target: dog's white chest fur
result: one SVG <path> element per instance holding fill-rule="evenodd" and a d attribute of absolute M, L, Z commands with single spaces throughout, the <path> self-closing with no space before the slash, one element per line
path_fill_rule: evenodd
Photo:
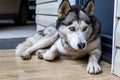
<path fill-rule="evenodd" d="M 89 44 L 88 45 L 85 49 L 80 50 L 76 50 L 70 47 L 68 47 L 68 45 L 63 42 L 63 44 L 60 38 L 56 41 L 56 46 L 60 55 L 63 55 L 70 56 L 75 59 L 78 58 L 80 58 L 88 54 L 89 54 L 90 51 L 95 49 L 96 47 L 100 47 L 99 43 L 100 45 L 100 38 L 97 39 Z"/>
<path fill-rule="evenodd" d="M 64 48 L 61 42 L 61 39 L 58 39 L 56 43 L 57 48 L 60 53 L 66 54 L 68 52 L 65 48 L 65 46 Z"/>

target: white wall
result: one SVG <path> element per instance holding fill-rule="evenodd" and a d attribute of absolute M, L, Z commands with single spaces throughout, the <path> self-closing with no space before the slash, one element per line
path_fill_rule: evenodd
<path fill-rule="evenodd" d="M 75 0 L 69 0 L 71 5 L 74 5 L 75 4 Z M 60 4 L 62 0 L 58 0 L 58 4 Z"/>
<path fill-rule="evenodd" d="M 51 24 L 56 22 L 57 16 L 57 10 L 58 4 L 57 0 L 36 0 L 36 19 L 37 31 L 38 31 L 44 28 L 49 26 Z"/>

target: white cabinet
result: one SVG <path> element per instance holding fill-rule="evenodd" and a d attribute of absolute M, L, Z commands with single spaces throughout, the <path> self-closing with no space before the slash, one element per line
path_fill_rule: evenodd
<path fill-rule="evenodd" d="M 113 25 L 114 23 L 113 28 L 113 45 L 112 58 L 112 68 L 111 72 L 116 75 L 119 76 L 120 76 L 120 0 L 115 0 L 114 7 L 114 21 Z"/>

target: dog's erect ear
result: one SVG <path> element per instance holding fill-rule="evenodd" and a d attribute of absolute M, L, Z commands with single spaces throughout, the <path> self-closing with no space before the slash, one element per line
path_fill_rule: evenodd
<path fill-rule="evenodd" d="M 59 19 L 63 19 L 68 13 L 71 9 L 71 8 L 70 4 L 68 0 L 62 0 L 62 1 L 58 9 L 58 17 Z"/>
<path fill-rule="evenodd" d="M 94 0 L 89 0 L 85 6 L 84 7 L 84 11 L 90 16 L 92 16 L 94 12 Z"/>

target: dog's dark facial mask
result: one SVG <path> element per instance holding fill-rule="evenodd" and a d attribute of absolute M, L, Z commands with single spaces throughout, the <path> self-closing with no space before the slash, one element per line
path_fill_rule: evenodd
<path fill-rule="evenodd" d="M 56 27 L 58 30 L 60 35 L 64 40 L 70 44 L 72 48 L 78 50 L 85 49 L 87 45 L 87 40 L 91 34 L 92 32 L 92 26 L 90 16 L 94 15 L 93 14 L 94 8 L 94 2 L 93 0 L 89 0 L 87 4 L 85 5 L 84 9 L 81 9 L 80 6 L 70 6 L 70 4 L 68 0 L 63 0 L 59 7 L 58 12 L 58 18 Z"/>

